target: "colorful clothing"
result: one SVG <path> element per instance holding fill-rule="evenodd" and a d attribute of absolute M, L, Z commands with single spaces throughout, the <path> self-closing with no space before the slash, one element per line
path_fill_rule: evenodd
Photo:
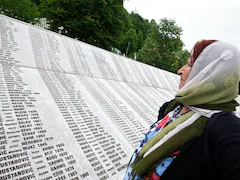
<path fill-rule="evenodd" d="M 181 108 L 180 104 L 179 107 L 178 105 L 174 110 L 174 111 L 169 112 L 163 119 L 158 121 L 151 126 L 148 132 L 144 135 L 136 149 L 130 161 L 130 164 L 134 161 L 137 156 L 137 155 L 146 142 L 156 135 L 159 132 L 170 123 L 177 119 L 179 117 L 183 115 L 184 114 L 177 114 L 180 112 Z M 166 169 L 171 163 L 175 157 L 176 157 L 179 152 L 180 151 L 175 151 L 168 157 L 162 160 L 157 167 L 156 167 L 154 172 L 148 177 L 140 177 L 136 176 L 133 178 L 137 180 L 141 179 L 145 180 L 145 179 L 149 178 L 152 180 L 158 180 L 161 178 L 160 177 Z M 131 166 L 129 166 L 126 173 L 124 180 L 133 179 L 131 172 L 132 170 Z"/>

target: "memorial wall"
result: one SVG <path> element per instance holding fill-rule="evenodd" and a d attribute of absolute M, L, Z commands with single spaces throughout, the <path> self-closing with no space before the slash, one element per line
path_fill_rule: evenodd
<path fill-rule="evenodd" d="M 144 132 L 156 120 L 159 107 L 166 101 L 171 100 L 176 92 L 179 79 L 177 75 L 150 66 L 115 54 L 70 38 L 9 18 L 5 16 L 0 16 L 0 180 L 17 179 L 21 180 L 32 179 L 44 180 L 53 179 L 59 180 L 68 179 L 100 180 L 111 179 L 117 180 L 123 178 L 130 157 Z"/>

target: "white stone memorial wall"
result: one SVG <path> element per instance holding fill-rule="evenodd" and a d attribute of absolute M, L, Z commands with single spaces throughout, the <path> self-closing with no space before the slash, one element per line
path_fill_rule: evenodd
<path fill-rule="evenodd" d="M 73 39 L 0 15 L 0 179 L 17 179 L 21 180 L 30 179 L 46 180 L 51 179 L 84 179 L 88 180 L 99 179 L 122 179 L 124 175 L 130 157 L 143 134 L 152 123 L 156 121 L 159 108 L 163 103 L 172 99 L 177 89 L 179 76 L 118 55 Z"/>

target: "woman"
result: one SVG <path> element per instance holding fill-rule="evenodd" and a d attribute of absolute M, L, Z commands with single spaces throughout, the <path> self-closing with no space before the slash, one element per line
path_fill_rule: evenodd
<path fill-rule="evenodd" d="M 174 100 L 164 104 L 159 111 L 159 120 L 151 126 L 149 131 L 144 136 L 135 151 L 131 159 L 124 179 L 163 180 L 182 180 L 218 179 L 216 180 L 226 179 L 231 180 L 236 179 L 240 180 L 240 120 L 232 113 L 239 104 L 234 100 L 238 94 L 240 78 L 240 53 L 236 48 L 229 44 L 224 42 L 213 40 L 203 40 L 196 43 L 186 65 L 177 71 L 181 78 L 179 86 L 180 89 L 176 95 Z"/>

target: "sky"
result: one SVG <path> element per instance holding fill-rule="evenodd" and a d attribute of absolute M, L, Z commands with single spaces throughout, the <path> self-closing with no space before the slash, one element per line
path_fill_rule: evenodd
<path fill-rule="evenodd" d="M 129 13 L 133 11 L 139 14 L 142 18 L 150 20 L 153 19 L 159 24 L 160 19 L 165 18 L 174 19 L 179 26 L 183 28 L 183 34 L 181 38 L 185 45 L 184 48 L 190 50 L 196 42 L 202 39 L 215 39 L 224 41 L 230 43 L 234 45 L 240 50 L 240 0 L 197 0 L 199 1 L 191 0 L 128 0 L 124 0 L 124 7 Z"/>

